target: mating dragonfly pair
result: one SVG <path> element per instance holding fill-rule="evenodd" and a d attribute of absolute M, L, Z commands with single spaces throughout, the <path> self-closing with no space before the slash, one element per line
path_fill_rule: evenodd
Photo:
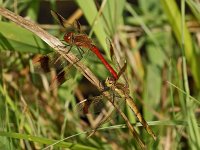
<path fill-rule="evenodd" d="M 78 33 L 70 32 L 66 33 L 63 38 L 64 41 L 70 45 L 69 52 L 71 49 L 71 48 L 75 46 L 78 50 L 79 53 L 82 59 L 82 54 L 84 53 L 83 49 L 87 49 L 89 50 L 98 57 L 98 58 L 110 73 L 115 80 L 118 80 L 119 77 L 124 70 L 120 71 L 118 75 L 115 70 L 112 67 L 106 60 L 103 56 L 98 48 L 93 44 L 91 39 L 85 34 L 81 33 L 81 28 L 80 23 L 76 20 L 74 25 Z M 41 67 L 44 71 L 44 72 L 48 72 L 51 70 L 48 68 L 52 67 L 57 69 L 56 70 L 57 75 L 53 81 L 58 81 L 58 84 L 62 84 L 62 83 L 65 79 L 65 74 L 66 74 L 62 66 L 66 65 L 66 59 L 65 62 L 61 60 L 61 55 L 60 57 L 57 53 L 54 59 L 49 59 L 50 55 L 39 57 L 34 58 L 33 62 L 34 62 L 35 65 L 38 61 L 39 62 Z M 64 18 L 59 14 L 57 12 L 51 11 L 52 16 L 65 28 L 66 28 L 65 23 L 66 25 L 66 22 Z M 111 50 L 113 50 L 110 40 L 109 42 Z"/>
<path fill-rule="evenodd" d="M 138 119 L 142 124 L 150 135 L 155 139 L 156 138 L 153 132 L 147 123 L 142 116 L 138 109 L 133 100 L 129 95 L 128 89 L 126 89 L 124 84 L 120 84 L 116 82 L 118 79 L 125 70 L 126 69 L 126 65 L 125 65 L 120 69 L 119 73 L 116 73 L 116 72 L 106 60 L 102 55 L 97 47 L 93 44 L 91 39 L 85 34 L 78 34 L 71 32 L 64 34 L 64 41 L 68 43 L 69 45 L 74 46 L 75 46 L 80 49 L 85 48 L 91 50 L 99 59 L 110 73 L 113 76 L 108 78 L 105 82 L 105 86 L 116 93 L 123 99 L 124 99 L 135 114 Z M 65 70 L 61 67 L 59 67 L 61 56 L 58 56 L 55 61 L 50 61 L 49 57 L 47 56 L 43 56 L 38 58 L 35 62 L 39 62 L 41 67 L 45 72 L 49 72 L 50 70 L 48 66 L 49 62 L 53 62 L 53 63 L 56 69 L 57 68 L 56 73 L 57 71 L 57 75 L 53 81 L 57 80 L 58 84 L 62 84 L 64 82 L 65 78 L 65 74 L 66 70 Z M 51 11 L 52 15 L 57 19 L 64 28 L 65 26 L 65 19 L 59 14 L 57 12 Z M 113 54 L 113 48 L 111 42 L 110 45 L 111 57 Z M 77 23 L 78 30 L 80 31 L 80 25 L 81 24 Z M 132 131 L 135 136 L 137 132 L 133 129 L 132 130 L 134 131 Z M 115 104 L 114 100 L 110 102 L 114 104 L 115 106 Z M 130 126 L 129 123 L 127 123 L 128 127 Z M 138 143 L 143 143 L 139 140 L 140 142 Z M 102 94 L 106 94 L 106 92 Z M 71 48 L 72 47 L 68 48 L 71 49 Z M 61 64 L 63 64 L 62 61 Z"/>

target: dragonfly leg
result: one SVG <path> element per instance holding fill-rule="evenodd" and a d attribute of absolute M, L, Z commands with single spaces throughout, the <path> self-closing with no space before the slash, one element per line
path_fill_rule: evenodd
<path fill-rule="evenodd" d="M 70 52 L 73 46 L 74 45 L 69 45 L 70 47 L 67 52 L 68 54 Z"/>
<path fill-rule="evenodd" d="M 77 48 L 81 58 L 80 59 L 84 58 L 83 57 L 84 52 L 82 48 L 78 47 Z"/>
<path fill-rule="evenodd" d="M 80 61 L 83 57 L 84 52 L 82 48 L 77 47 L 79 54 L 76 55 L 76 58 L 77 56 L 79 60 L 77 61 Z"/>
<path fill-rule="evenodd" d="M 64 46 L 58 45 L 54 48 L 56 48 L 61 49 L 66 48 L 71 45 L 66 44 L 68 45 L 65 44 Z M 69 51 L 68 49 L 67 54 Z"/>
<path fill-rule="evenodd" d="M 114 103 L 114 100 L 115 96 L 114 92 L 112 92 L 112 103 Z"/>

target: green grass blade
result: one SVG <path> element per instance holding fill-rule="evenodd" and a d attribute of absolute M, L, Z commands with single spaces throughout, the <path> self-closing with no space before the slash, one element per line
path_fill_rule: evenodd
<path fill-rule="evenodd" d="M 186 0 L 186 2 L 189 6 L 195 17 L 200 21 L 200 14 L 199 16 L 200 12 L 200 3 L 196 2 L 192 0 Z"/>
<path fill-rule="evenodd" d="M 46 144 L 49 145 L 54 143 L 58 141 L 56 140 L 51 140 L 49 139 L 36 136 L 29 135 L 25 134 L 16 133 L 12 132 L 4 132 L 0 131 L 0 136 L 9 137 L 9 138 L 22 139 L 35 142 L 42 144 Z M 53 146 L 63 148 L 69 148 L 75 150 L 94 150 L 97 149 L 92 147 L 81 145 L 82 144 L 78 144 L 67 142 L 60 142 L 56 145 Z"/>
<path fill-rule="evenodd" d="M 50 50 L 47 46 L 40 38 L 36 36 L 31 32 L 18 26 L 17 25 L 12 23 L 2 22 L 0 20 L 0 50 L 8 50 L 22 52 L 41 53 L 46 53 L 50 52 Z"/>
<path fill-rule="evenodd" d="M 176 38 L 180 46 L 182 45 L 181 40 L 182 39 L 181 36 L 182 31 L 181 26 L 181 17 L 180 12 L 177 5 L 176 4 L 174 0 L 161 0 L 161 3 L 164 9 L 165 13 L 167 16 L 172 28 Z M 199 61 L 197 56 L 194 51 L 192 41 L 191 36 L 185 23 L 184 23 L 183 27 L 184 33 L 185 43 L 184 47 L 185 51 L 185 55 L 188 62 L 191 67 L 191 71 L 193 75 L 195 81 L 198 88 L 200 88 L 200 70 L 198 66 L 198 61 Z"/>

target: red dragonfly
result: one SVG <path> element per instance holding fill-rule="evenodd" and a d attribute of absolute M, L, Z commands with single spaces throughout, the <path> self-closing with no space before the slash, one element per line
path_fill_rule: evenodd
<path fill-rule="evenodd" d="M 92 51 L 101 61 L 111 74 L 112 75 L 115 82 L 124 71 L 125 69 L 125 67 L 124 67 L 120 70 L 118 74 L 115 71 L 111 66 L 105 59 L 102 55 L 97 47 L 93 44 L 92 45 L 92 40 L 85 34 L 76 33 L 70 32 L 64 34 L 64 41 L 71 45 L 74 45 L 78 47 L 79 48 L 86 48 Z M 40 66 L 45 73 L 46 73 L 50 72 L 50 68 L 54 68 L 56 72 L 56 76 L 52 80 L 50 85 L 51 89 L 58 85 L 62 84 L 65 80 L 66 79 L 65 74 L 66 74 L 66 70 L 64 66 L 61 66 L 61 64 L 64 64 L 63 62 L 68 63 L 65 61 L 62 62 L 61 58 L 62 57 L 57 56 L 56 59 L 52 60 L 49 57 L 51 56 L 47 55 L 49 56 L 45 56 L 39 57 L 34 59 L 34 63 L 40 62 Z M 55 19 L 64 27 L 65 27 L 65 19 L 59 14 L 57 12 L 51 11 L 52 14 Z M 84 114 L 87 114 L 89 109 L 90 105 L 98 100 L 93 100 L 92 98 L 92 101 L 87 101 L 83 104 L 84 106 L 82 107 Z M 111 44 L 111 42 L 109 42 L 110 46 L 111 56 L 113 59 L 113 48 Z M 77 21 L 76 24 L 76 25 L 79 32 L 80 32 L 80 25 Z"/>
<path fill-rule="evenodd" d="M 71 45 L 72 46 L 74 45 L 78 47 L 79 48 L 86 48 L 92 51 L 100 60 L 111 74 L 116 81 L 118 78 L 118 74 L 116 72 L 106 60 L 102 55 L 99 50 L 93 43 L 91 39 L 85 34 L 70 32 L 67 33 L 65 33 L 64 37 L 64 41 Z M 65 27 L 65 19 L 59 14 L 57 12 L 51 11 L 52 17 L 53 15 L 55 19 L 59 21 L 60 24 L 64 27 Z M 78 22 L 76 23 L 79 30 L 80 32 L 80 25 Z"/>

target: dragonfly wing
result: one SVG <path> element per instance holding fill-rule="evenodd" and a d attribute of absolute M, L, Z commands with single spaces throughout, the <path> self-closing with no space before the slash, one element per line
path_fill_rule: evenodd
<path fill-rule="evenodd" d="M 119 77 L 126 71 L 127 67 L 127 62 L 125 60 L 124 66 L 123 64 L 122 69 L 121 67 L 118 73 L 118 77 Z"/>
<path fill-rule="evenodd" d="M 112 61 L 115 59 L 114 50 L 111 40 L 107 38 L 106 41 L 108 48 L 109 46 L 110 52 L 110 56 Z"/>
<path fill-rule="evenodd" d="M 109 44 L 110 52 L 111 60 L 116 64 L 117 64 L 118 69 L 119 71 L 117 75 L 118 75 L 118 79 L 126 70 L 127 66 L 127 62 L 125 61 L 122 67 L 121 66 L 120 64 L 122 64 L 118 62 L 114 52 L 114 47 L 111 41 L 112 40 L 107 39 L 106 41 L 108 46 Z M 126 77 L 124 76 L 125 81 L 126 81 Z"/>
<path fill-rule="evenodd" d="M 76 28 L 78 33 L 82 33 L 81 25 L 79 21 L 76 19 L 75 19 L 74 23 L 73 23 L 75 28 Z"/>
<path fill-rule="evenodd" d="M 42 56 L 37 56 L 33 58 L 33 62 L 35 70 L 35 72 L 39 74 L 44 73 L 45 73 L 49 81 L 50 85 L 50 89 L 52 89 L 63 83 L 66 79 L 69 70 L 71 66 L 71 64 L 64 59 L 58 54 L 54 53 L 50 53 L 50 54 Z"/>
<path fill-rule="evenodd" d="M 59 22 L 57 23 L 59 23 L 65 28 L 66 27 L 65 24 L 65 18 L 64 18 L 58 13 L 52 10 L 51 11 L 52 16 Z"/>
<path fill-rule="evenodd" d="M 87 136 L 90 137 L 98 130 L 99 126 L 100 127 L 104 124 L 112 119 L 113 121 L 114 119 L 115 118 L 119 116 L 117 112 L 116 114 L 116 110 L 113 105 L 109 102 L 108 104 L 109 104 L 108 108 L 110 108 L 105 112 L 107 113 L 103 113 L 103 117 L 101 117 L 101 119 L 97 122 L 93 128 L 93 131 Z M 113 97 L 113 103 L 114 103 L 118 106 L 120 106 L 117 108 L 123 109 L 123 107 L 125 103 L 124 101 L 118 99 L 117 95 L 116 97 Z"/>
<path fill-rule="evenodd" d="M 104 103 L 103 96 L 101 95 L 99 96 L 91 97 L 82 101 L 77 104 L 77 108 L 82 115 L 82 113 L 84 114 L 93 113 L 94 115 L 99 113 L 100 112 L 101 112 L 102 107 L 103 109 Z"/>
<path fill-rule="evenodd" d="M 56 19 L 58 23 L 63 27 L 71 30 L 72 31 L 79 32 L 77 33 L 82 33 L 81 26 L 81 24 L 77 21 L 79 20 L 75 20 L 73 24 L 73 25 L 67 22 L 67 21 L 63 16 L 56 12 L 52 10 L 51 9 L 51 13 L 53 17 L 54 19 L 55 17 L 55 21 Z"/>
<path fill-rule="evenodd" d="M 116 109 L 114 108 L 110 102 L 105 99 L 106 100 L 103 100 L 104 96 L 103 95 L 99 95 L 101 96 L 92 97 L 84 100 L 77 105 L 77 110 L 78 108 L 80 112 L 92 114 L 91 112 L 91 108 L 93 108 L 93 111 L 96 112 L 98 111 L 96 110 L 100 110 L 101 113 L 98 113 L 98 116 L 94 117 L 90 117 L 89 121 L 91 125 L 93 130 L 92 131 L 89 135 L 88 137 L 92 136 L 98 129 L 100 127 L 104 124 L 109 121 L 113 124 L 116 124 L 113 122 L 115 122 L 113 118 L 118 118 L 119 116 L 117 112 L 116 114 Z M 113 101 L 120 109 L 124 109 L 125 103 L 125 101 L 120 99 L 119 98 L 117 95 L 112 95 L 115 93 L 111 91 L 113 90 L 109 90 L 110 94 L 112 94 L 111 97 L 113 97 Z M 99 104 L 103 102 L 104 102 L 103 108 L 101 105 L 101 108 L 97 108 L 102 104 Z M 93 118 L 92 120 L 90 119 Z M 96 115 L 95 113 L 94 115 Z M 111 120 L 112 118 L 112 122 Z"/>
<path fill-rule="evenodd" d="M 109 108 L 109 112 L 108 110 L 107 114 L 103 115 L 105 116 L 103 117 L 102 118 L 95 126 L 94 128 L 93 126 L 93 131 L 87 136 L 90 137 L 96 132 L 99 127 L 101 127 L 101 125 L 102 125 L 110 119 L 111 117 L 115 112 L 115 110 L 113 106 L 110 110 Z"/>

